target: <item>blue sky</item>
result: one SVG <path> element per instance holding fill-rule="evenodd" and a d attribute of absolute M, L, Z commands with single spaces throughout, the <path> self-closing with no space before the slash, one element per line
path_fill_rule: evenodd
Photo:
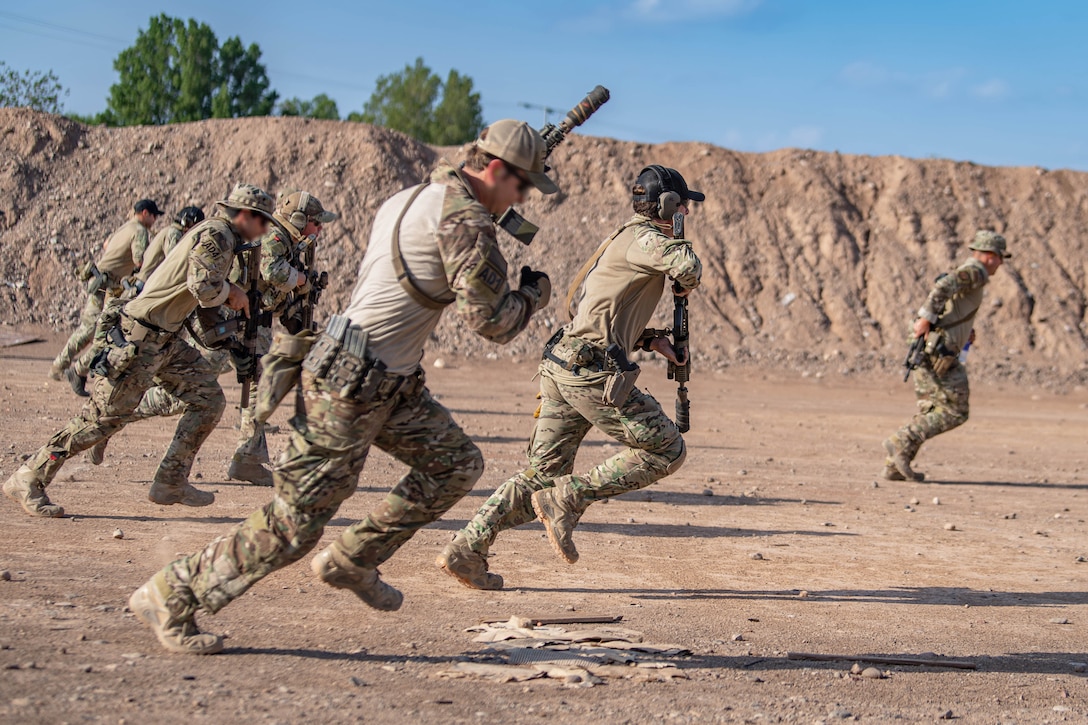
<path fill-rule="evenodd" d="M 1088 3 L 1071 1 L 949 0 L 628 0 L 528 2 L 397 0 L 390 2 L 288 2 L 268 0 L 258 3 L 57 0 L 0 6 L 1 60 L 18 69 L 54 70 L 70 91 L 65 108 L 84 114 L 101 110 L 115 75 L 111 61 L 158 12 L 207 22 L 222 40 L 233 35 L 260 45 L 274 87 L 284 97 L 311 97 L 324 91 L 337 100 L 342 114 L 361 108 L 379 75 L 398 70 L 418 56 L 443 77 L 451 67 L 472 77 L 483 98 L 485 118 L 520 117 L 539 125 L 541 112 L 519 106 L 523 102 L 567 108 L 599 82 L 612 90 L 613 99 L 584 129 L 587 133 L 648 142 L 696 140 L 752 152 L 794 146 L 852 153 L 950 158 L 999 165 L 1031 165 L 1088 170 L 1088 57 L 1083 40 L 1088 30 Z"/>

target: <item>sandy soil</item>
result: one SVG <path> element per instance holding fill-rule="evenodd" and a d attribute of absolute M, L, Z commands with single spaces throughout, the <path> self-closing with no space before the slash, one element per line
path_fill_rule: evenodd
<path fill-rule="evenodd" d="M 68 463 L 49 492 L 72 516 L 61 520 L 33 520 L 5 498 L 0 505 L 0 567 L 12 577 L 0 585 L 0 720 L 11 722 L 340 722 L 635 722 L 932 721 L 946 713 L 965 722 L 1053 722 L 1083 720 L 1088 713 L 1088 687 L 1071 663 L 1087 661 L 1085 572 L 1088 473 L 1085 390 L 1061 396 L 1007 385 L 977 385 L 972 419 L 965 427 L 927 445 L 918 462 L 934 483 L 875 483 L 880 439 L 913 410 L 911 390 L 892 376 L 835 381 L 786 373 L 696 372 L 689 459 L 679 473 L 650 489 L 589 509 L 577 534 L 582 561 L 571 567 L 556 559 L 537 524 L 506 533 L 496 545 L 491 568 L 507 577 L 508 590 L 488 594 L 463 588 L 434 568 L 433 557 L 492 489 L 521 464 L 535 393 L 529 365 L 455 361 L 429 372 L 431 388 L 482 445 L 489 469 L 473 494 L 406 545 L 382 573 L 406 594 L 403 609 L 390 615 L 370 611 L 350 595 L 314 580 L 305 561 L 273 575 L 203 626 L 229 636 L 224 654 L 201 659 L 166 654 L 124 608 L 128 594 L 166 561 L 200 547 L 266 501 L 270 491 L 224 480 L 238 414 L 231 408 L 203 451 L 194 473 L 219 499 L 203 511 L 152 505 L 144 493 L 173 426 L 156 420 L 134 425 L 112 440 L 106 464 L 96 469 L 82 456 Z M 689 679 L 666 683 L 609 682 L 593 689 L 572 689 L 551 681 L 510 684 L 437 678 L 450 661 L 482 649 L 463 630 L 486 616 L 568 616 L 579 613 L 617 614 L 652 641 L 681 642 L 695 653 L 680 665 Z M 0 350 L 1 477 L 78 409 L 66 386 L 45 379 L 58 338 L 44 343 Z M 885 666 L 886 680 L 849 677 L 850 660 L 826 663 L 786 659 L 792 651 L 892 655 L 932 652 L 974 662 L 977 671 Z M 375 452 L 352 497 L 326 531 L 326 543 L 380 500 L 403 467 Z M 642 380 L 670 409 L 673 391 L 662 370 L 650 368 Z M 617 449 L 610 442 L 591 435 L 579 460 L 582 468 Z M 283 450 L 286 432 L 271 435 L 272 450 Z M 229 401 L 237 403 L 238 387 L 224 376 Z"/>

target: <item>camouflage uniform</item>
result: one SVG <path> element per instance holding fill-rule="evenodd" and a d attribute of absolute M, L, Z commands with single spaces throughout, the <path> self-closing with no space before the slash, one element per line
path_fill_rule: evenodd
<path fill-rule="evenodd" d="M 983 299 L 983 289 L 990 279 L 987 269 L 977 258 L 970 258 L 949 274 L 940 275 L 917 316 L 930 321 L 931 327 L 927 340 L 926 355 L 913 373 L 918 412 L 909 422 L 890 436 L 884 443 L 888 456 L 885 460 L 884 477 L 893 480 L 923 480 L 925 476 L 912 470 L 910 464 L 925 441 L 966 423 L 969 413 L 969 387 L 966 369 L 957 357 L 968 342 L 973 330 L 973 321 Z M 991 232 L 982 231 L 977 234 L 970 248 L 982 251 L 995 251 L 1007 257 L 1004 238 Z"/>
<path fill-rule="evenodd" d="M 80 352 L 92 341 L 97 321 L 108 299 L 120 297 L 123 291 L 122 281 L 139 268 L 148 245 L 148 231 L 134 216 L 116 231 L 106 242 L 102 256 L 97 263 L 97 269 L 106 276 L 106 282 L 95 292 L 88 295 L 81 313 L 79 326 L 70 336 L 52 364 L 53 377 L 59 379 L 60 373 L 72 366 Z M 87 371 L 85 366 L 77 369 L 79 375 L 86 377 Z"/>
<path fill-rule="evenodd" d="M 125 305 L 120 326 L 124 344 L 109 343 L 109 375 L 96 377 L 92 395 L 83 410 L 22 466 L 4 486 L 5 493 L 21 502 L 29 514 L 56 516 L 63 512 L 49 502 L 43 491 L 69 457 L 106 439 L 137 418 L 133 414 L 146 390 L 157 384 L 186 404 L 172 441 L 156 471 L 149 499 L 162 504 L 208 505 L 215 499 L 212 494 L 195 490 L 187 480 L 197 450 L 219 420 L 226 401 L 210 365 L 177 334 L 184 320 L 197 306 L 214 307 L 225 303 L 231 286 L 226 278 L 241 238 L 229 217 L 221 212 L 190 230 L 179 244 L 187 251 L 173 255 L 152 274 L 140 295 Z M 271 212 L 271 199 L 254 186 L 237 188 L 223 204 L 266 214 Z M 263 203 L 267 210 L 250 205 Z"/>
<path fill-rule="evenodd" d="M 302 378 L 305 414 L 294 419 L 289 448 L 274 467 L 275 493 L 271 502 L 225 536 L 212 542 L 202 551 L 170 564 L 132 596 L 155 595 L 161 624 L 153 626 L 166 646 L 184 651 L 164 640 L 161 616 L 168 612 L 173 641 L 193 651 L 214 651 L 195 644 L 192 618 L 197 609 L 216 613 L 266 575 L 301 558 L 317 543 L 327 522 L 353 492 L 372 443 L 411 468 L 369 517 L 351 526 L 314 561 L 315 569 L 328 584 L 351 589 L 369 605 L 382 609 L 399 608 L 400 594 L 379 580 L 376 569 L 419 529 L 441 516 L 470 490 L 483 471 L 481 452 L 426 389 L 419 363 L 424 343 L 437 325 L 445 304 L 425 308 L 404 289 L 393 272 L 391 240 L 399 228 L 402 248 L 418 286 L 433 296 L 448 292 L 462 321 L 479 335 L 498 342 L 508 341 L 526 327 L 531 314 L 548 298 L 543 283 L 510 289 L 490 216 L 460 172 L 443 162 L 416 203 L 412 188 L 390 198 L 378 213 L 350 305 L 343 317 L 333 316 L 329 330 L 340 324 L 339 338 L 324 332 L 308 358 Z M 344 351 L 365 335 L 366 375 L 343 387 L 339 371 L 354 369 L 347 360 L 363 360 Z M 331 350 L 332 358 L 321 358 L 317 350 Z"/>
<path fill-rule="evenodd" d="M 157 233 L 148 246 L 144 256 L 139 276 L 145 281 L 163 261 L 165 257 L 177 244 L 183 236 L 185 231 L 179 221 L 173 221 Z"/>
<path fill-rule="evenodd" d="M 460 533 L 451 548 L 463 541 L 472 551 L 484 556 L 500 531 L 537 519 L 531 501 L 533 493 L 556 485 L 558 477 L 576 498 L 582 511 L 589 503 L 648 486 L 679 468 L 686 454 L 681 434 L 653 397 L 634 387 L 626 399 L 613 406 L 605 402 L 605 388 L 614 373 L 603 350 L 613 342 L 630 352 L 642 345 L 652 332 L 645 329 L 660 298 L 666 275 L 688 290 L 698 286 L 702 267 L 688 240 L 670 238 L 648 217 L 636 216 L 604 243 L 585 280 L 585 292 L 574 320 L 548 345 L 539 369 L 541 377 L 541 406 L 528 449 L 528 467 L 499 486 Z M 629 447 L 584 474 L 571 476 L 578 447 L 592 426 Z M 449 563 L 439 559 L 444 569 Z"/>

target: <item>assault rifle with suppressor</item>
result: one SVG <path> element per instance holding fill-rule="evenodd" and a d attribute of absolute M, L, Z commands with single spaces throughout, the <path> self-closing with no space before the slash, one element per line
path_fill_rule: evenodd
<path fill-rule="evenodd" d="M 575 127 L 580 126 L 610 98 L 610 91 L 598 84 L 580 103 L 570 110 L 559 124 L 547 124 L 539 131 L 546 144 L 545 160 Z M 497 225 L 506 231 L 517 240 L 527 245 L 531 243 L 539 228 L 527 220 L 511 207 L 497 220 Z"/>
<path fill-rule="evenodd" d="M 324 289 L 327 288 L 329 279 L 327 271 L 315 272 L 315 241 L 309 240 L 302 255 L 302 268 L 309 281 L 309 289 L 305 294 L 299 295 L 293 292 L 290 300 L 280 317 L 281 322 L 290 334 L 295 335 L 304 330 L 314 330 L 314 310 Z"/>
<path fill-rule="evenodd" d="M 687 432 L 690 428 L 690 407 L 687 384 L 690 378 L 691 363 L 690 358 L 688 304 L 687 297 L 677 294 L 684 290 L 675 281 L 673 285 L 674 297 L 674 309 L 672 333 L 672 346 L 680 363 L 668 362 L 668 379 L 678 382 L 675 421 L 681 433 Z M 684 214 L 678 211 L 673 215 L 672 226 L 674 239 L 682 239 L 684 232 Z"/>

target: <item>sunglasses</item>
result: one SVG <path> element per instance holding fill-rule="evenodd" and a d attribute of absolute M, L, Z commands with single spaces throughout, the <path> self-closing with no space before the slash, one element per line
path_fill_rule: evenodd
<path fill-rule="evenodd" d="M 518 169 L 507 162 L 503 161 L 503 164 L 508 173 L 514 176 L 518 179 L 519 183 L 517 188 L 519 193 L 524 194 L 532 185 L 532 181 L 520 174 Z"/>

